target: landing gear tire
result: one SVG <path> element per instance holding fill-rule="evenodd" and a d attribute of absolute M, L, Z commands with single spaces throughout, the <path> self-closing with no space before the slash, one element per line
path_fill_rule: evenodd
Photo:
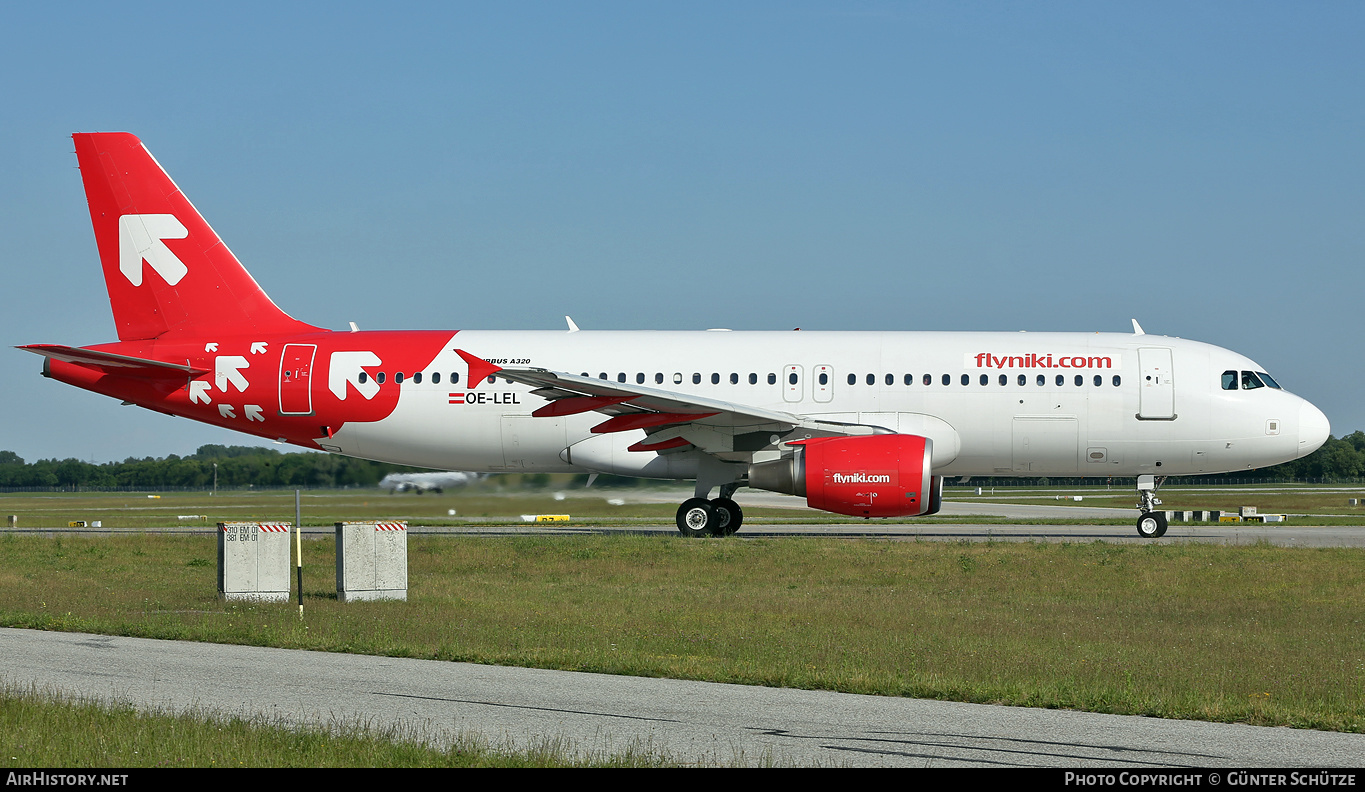
<path fill-rule="evenodd" d="M 681 534 L 686 537 L 697 538 L 713 535 L 718 521 L 716 511 L 707 499 L 699 498 L 692 498 L 682 503 L 677 512 L 676 523 Z"/>
<path fill-rule="evenodd" d="M 710 501 L 710 506 L 714 510 L 717 522 L 714 532 L 715 536 L 729 536 L 735 534 L 741 526 L 743 521 L 743 512 L 738 503 L 728 498 L 721 497 Z"/>
<path fill-rule="evenodd" d="M 1141 515 L 1137 522 L 1137 533 L 1144 538 L 1152 539 L 1159 538 L 1165 535 L 1168 526 L 1165 514 L 1158 512 L 1149 512 Z"/>

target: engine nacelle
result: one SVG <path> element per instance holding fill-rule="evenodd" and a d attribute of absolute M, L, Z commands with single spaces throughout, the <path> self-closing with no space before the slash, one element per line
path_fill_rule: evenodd
<path fill-rule="evenodd" d="M 750 465 L 748 483 L 750 487 L 806 497 L 809 506 L 834 513 L 866 517 L 922 516 L 937 513 L 941 505 L 942 477 L 931 475 L 932 440 L 916 435 L 887 434 L 851 437 L 817 438 L 790 442 L 794 449 L 792 456 Z"/>

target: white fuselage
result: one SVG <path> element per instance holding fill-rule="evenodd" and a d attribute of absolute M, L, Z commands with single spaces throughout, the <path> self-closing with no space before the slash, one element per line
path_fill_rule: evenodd
<path fill-rule="evenodd" d="M 661 477 L 686 476 L 687 469 L 661 467 L 655 453 L 624 451 L 645 436 L 643 431 L 594 436 L 590 430 L 604 418 L 596 413 L 537 419 L 530 412 L 548 403 L 528 387 L 500 379 L 468 389 L 466 364 L 453 349 L 470 348 L 494 364 L 534 367 L 625 382 L 698 397 L 928 436 L 933 440 L 933 472 L 938 475 L 1157 476 L 1222 472 L 1263 467 L 1297 458 L 1320 446 L 1330 431 L 1325 416 L 1306 400 L 1274 387 L 1224 390 L 1220 378 L 1224 371 L 1265 371 L 1248 358 L 1212 345 L 1162 336 L 1098 333 L 841 332 L 520 332 L 460 331 L 422 373 L 422 382 L 406 371 L 396 410 L 382 421 L 349 424 L 321 444 L 330 450 L 368 458 L 443 469 L 479 471 L 600 471 Z"/>

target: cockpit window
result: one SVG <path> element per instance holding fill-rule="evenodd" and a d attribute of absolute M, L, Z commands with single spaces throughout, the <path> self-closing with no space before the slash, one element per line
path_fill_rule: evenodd
<path fill-rule="evenodd" d="M 1282 389 L 1281 387 L 1271 376 L 1264 372 L 1256 372 L 1259 378 L 1268 386 L 1274 389 Z"/>
<path fill-rule="evenodd" d="M 1241 389 L 1248 390 L 1264 387 L 1264 383 L 1257 376 L 1255 372 L 1247 371 L 1241 371 Z"/>
<path fill-rule="evenodd" d="M 1238 372 L 1234 370 L 1229 370 L 1222 373 L 1222 390 L 1236 390 L 1238 386 Z"/>

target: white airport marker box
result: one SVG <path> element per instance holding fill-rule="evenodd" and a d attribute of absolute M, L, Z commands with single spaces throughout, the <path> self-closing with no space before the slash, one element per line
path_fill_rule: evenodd
<path fill-rule="evenodd" d="M 338 597 L 343 602 L 360 600 L 407 599 L 407 522 L 340 522 L 335 524 L 336 538 L 336 582 Z"/>
<path fill-rule="evenodd" d="M 233 522 L 218 524 L 218 589 L 220 597 L 226 600 L 246 600 L 288 602 L 290 593 L 290 523 Z"/>

